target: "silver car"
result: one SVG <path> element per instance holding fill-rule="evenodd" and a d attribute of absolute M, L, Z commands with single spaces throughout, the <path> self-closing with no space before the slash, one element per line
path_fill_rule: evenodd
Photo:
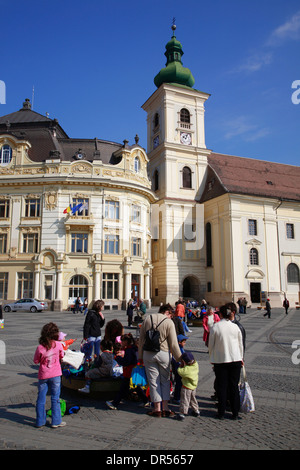
<path fill-rule="evenodd" d="M 30 298 L 26 299 L 21 299 L 15 302 L 4 305 L 3 310 L 6 312 L 23 310 L 32 312 L 41 311 L 48 309 L 48 305 L 46 301 L 41 301 L 36 299 Z"/>

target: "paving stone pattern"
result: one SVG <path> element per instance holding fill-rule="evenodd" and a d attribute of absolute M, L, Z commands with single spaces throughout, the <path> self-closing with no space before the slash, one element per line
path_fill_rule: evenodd
<path fill-rule="evenodd" d="M 144 408 L 138 407 L 139 403 L 127 401 L 120 405 L 119 410 L 108 410 L 105 405 L 106 396 L 81 396 L 78 392 L 62 389 L 62 397 L 74 403 L 79 404 L 81 408 L 78 414 L 64 417 L 68 426 L 54 430 L 48 425 L 40 429 L 35 428 L 35 405 L 37 393 L 37 376 L 38 368 L 32 361 L 42 325 L 50 321 L 56 322 L 61 330 L 68 334 L 67 339 L 78 338 L 72 347 L 79 349 L 82 337 L 83 315 L 66 312 L 50 312 L 36 313 L 18 312 L 5 314 L 4 329 L 0 330 L 0 339 L 6 345 L 6 363 L 0 366 L 0 449 L 19 450 L 62 450 L 67 449 L 111 451 L 115 450 L 131 452 L 144 450 L 154 452 L 212 450 L 300 450 L 300 401 L 299 378 L 300 366 L 292 363 L 291 356 L 294 351 L 291 347 L 293 340 L 300 340 L 300 312 L 293 309 L 286 316 L 283 309 L 273 309 L 271 319 L 264 317 L 261 311 L 248 309 L 248 313 L 240 317 L 246 330 L 247 338 L 245 364 L 248 380 L 255 400 L 256 412 L 242 416 L 240 420 L 232 422 L 229 411 L 223 422 L 215 419 L 216 410 L 215 403 L 212 399 L 214 377 L 207 351 L 202 339 L 203 329 L 194 327 L 186 346 L 186 350 L 192 351 L 199 363 L 199 382 L 197 394 L 201 415 L 198 419 L 188 415 L 183 422 L 168 418 L 155 419 L 147 416 Z M 119 318 L 128 332 L 126 312 L 122 311 L 106 311 L 105 315 L 107 320 Z M 172 404 L 171 409 L 178 412 L 178 405 Z M 46 404 L 50 409 L 50 396 Z M 152 312 L 158 311 L 153 307 Z"/>

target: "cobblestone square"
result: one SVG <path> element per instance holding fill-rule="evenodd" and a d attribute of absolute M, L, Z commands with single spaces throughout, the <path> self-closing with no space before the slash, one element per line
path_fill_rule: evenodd
<path fill-rule="evenodd" d="M 174 451 L 181 453 L 186 451 L 211 450 L 300 450 L 300 393 L 299 386 L 300 364 L 293 364 L 292 355 L 296 350 L 291 347 L 294 340 L 300 339 L 300 312 L 292 308 L 287 316 L 281 308 L 272 310 L 272 319 L 264 318 L 261 311 L 249 309 L 248 313 L 240 317 L 247 334 L 245 364 L 248 380 L 254 397 L 256 409 L 254 413 L 242 416 L 239 421 L 231 421 L 229 412 L 224 421 L 215 420 L 216 408 L 212 400 L 214 376 L 206 348 L 202 339 L 203 329 L 194 327 L 186 344 L 186 350 L 192 351 L 199 363 L 199 382 L 197 394 L 201 415 L 198 419 L 188 415 L 183 423 L 170 418 L 155 419 L 147 416 L 144 408 L 138 407 L 139 403 L 127 401 L 120 405 L 119 410 L 107 410 L 105 400 L 111 397 L 97 396 L 83 396 L 76 392 L 62 387 L 62 397 L 81 406 L 78 414 L 63 417 L 67 424 L 65 428 L 54 430 L 47 426 L 41 429 L 35 429 L 35 405 L 37 394 L 37 368 L 32 361 L 42 325 L 53 320 L 67 335 L 67 339 L 78 338 L 72 347 L 79 349 L 82 337 L 83 315 L 66 312 L 54 312 L 32 313 L 22 312 L 5 314 L 4 329 L 0 330 L 0 340 L 4 342 L 6 349 L 6 363 L 0 365 L 0 388 L 1 394 L 0 417 L 0 448 L 14 450 L 59 450 L 72 449 L 83 450 L 126 451 L 133 454 L 137 451 L 168 452 Z M 129 331 L 125 311 L 106 311 L 106 321 L 117 317 L 124 324 L 125 332 Z M 173 410 L 178 412 L 178 405 L 170 404 Z M 157 312 L 156 307 L 148 311 Z M 135 335 L 135 329 L 129 330 Z"/>

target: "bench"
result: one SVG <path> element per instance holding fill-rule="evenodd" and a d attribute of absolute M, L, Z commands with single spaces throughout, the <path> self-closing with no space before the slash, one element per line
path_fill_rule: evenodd
<path fill-rule="evenodd" d="M 192 326 L 193 327 L 202 327 L 203 325 L 203 323 L 201 319 L 192 319 L 194 320 L 190 320 L 188 323 L 188 325 Z"/>
<path fill-rule="evenodd" d="M 100 392 L 104 393 L 117 392 L 120 390 L 120 386 L 122 381 L 122 377 L 104 377 L 100 378 L 91 380 L 90 391 L 93 392 Z M 75 390 L 82 389 L 86 384 L 86 379 L 82 376 L 70 376 L 66 377 L 62 374 L 62 386 L 68 389 Z"/>

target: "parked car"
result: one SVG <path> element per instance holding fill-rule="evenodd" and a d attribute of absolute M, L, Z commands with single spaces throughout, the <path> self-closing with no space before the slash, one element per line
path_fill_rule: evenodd
<path fill-rule="evenodd" d="M 37 299 L 29 298 L 27 299 L 21 299 L 15 302 L 6 304 L 4 305 L 3 310 L 6 312 L 23 310 L 32 312 L 41 311 L 48 309 L 48 305 L 46 301 L 41 301 Z"/>

